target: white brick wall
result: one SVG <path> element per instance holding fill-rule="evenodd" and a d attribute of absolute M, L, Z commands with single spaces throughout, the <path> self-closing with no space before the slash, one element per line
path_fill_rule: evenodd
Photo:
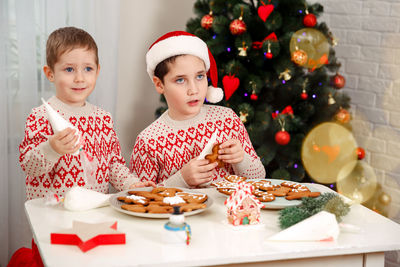
<path fill-rule="evenodd" d="M 351 98 L 353 120 L 352 125 L 354 134 L 358 144 L 366 149 L 366 161 L 374 168 L 379 182 L 382 186 L 384 191 L 390 195 L 392 200 L 389 207 L 389 217 L 400 224 L 400 86 L 400 0 L 318 0 L 308 0 L 309 3 L 317 2 L 324 6 L 324 14 L 318 20 L 326 22 L 329 28 L 338 40 L 338 45 L 335 49 L 342 66 L 340 73 L 346 77 L 346 85 L 343 89 Z M 392 267 L 400 265 L 400 252 L 386 252 L 385 266 Z"/>

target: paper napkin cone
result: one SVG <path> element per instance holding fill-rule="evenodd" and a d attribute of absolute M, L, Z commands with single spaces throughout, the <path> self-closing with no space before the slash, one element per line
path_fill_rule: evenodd
<path fill-rule="evenodd" d="M 215 132 L 214 132 L 211 137 L 207 144 L 205 146 L 203 150 L 199 155 L 198 158 L 199 160 L 204 159 L 206 155 L 211 154 L 212 154 L 212 150 L 213 146 L 216 142 L 217 133 Z"/>
<path fill-rule="evenodd" d="M 293 241 L 332 241 L 336 240 L 340 232 L 338 224 L 335 215 L 326 211 L 322 211 L 288 228 L 272 236 L 267 240 L 274 241 L 284 241 L 288 242 Z"/>
<path fill-rule="evenodd" d="M 66 120 L 56 111 L 42 98 L 43 99 L 41 99 L 45 107 L 47 115 L 48 115 L 48 119 L 50 123 L 54 133 L 57 133 L 67 128 L 72 128 L 76 130 L 76 134 L 80 135 L 79 134 L 79 130 L 69 122 Z M 72 154 L 77 155 L 79 154 L 79 150 Z M 78 139 L 77 144 L 79 141 Z"/>
<path fill-rule="evenodd" d="M 75 186 L 68 191 L 65 195 L 64 202 L 64 207 L 69 210 L 74 211 L 81 211 L 88 210 L 105 206 L 109 204 L 109 199 L 111 195 L 109 194 L 105 194 L 101 193 L 81 187 Z"/>

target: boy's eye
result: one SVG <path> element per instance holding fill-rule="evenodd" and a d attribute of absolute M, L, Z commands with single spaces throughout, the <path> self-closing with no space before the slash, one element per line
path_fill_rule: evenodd
<path fill-rule="evenodd" d="M 178 80 L 177 78 L 175 82 L 179 84 L 181 84 L 185 81 L 184 80 L 183 78 L 178 78 Z"/>
<path fill-rule="evenodd" d="M 73 70 L 73 68 L 71 67 L 67 67 L 65 70 L 65 71 L 70 72 L 74 71 Z"/>
<path fill-rule="evenodd" d="M 93 70 L 93 68 L 91 67 L 87 67 L 86 66 L 85 71 L 89 72 Z"/>
<path fill-rule="evenodd" d="M 205 75 L 204 74 L 201 74 L 197 75 L 197 78 L 198 80 L 202 80 L 203 79 Z"/>

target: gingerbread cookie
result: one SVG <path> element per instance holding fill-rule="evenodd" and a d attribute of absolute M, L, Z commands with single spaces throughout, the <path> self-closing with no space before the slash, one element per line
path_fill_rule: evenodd
<path fill-rule="evenodd" d="M 182 190 L 177 188 L 172 188 L 160 187 L 156 187 L 150 192 L 166 197 L 170 197 L 175 196 L 176 192 L 182 192 Z"/>
<path fill-rule="evenodd" d="M 217 190 L 221 193 L 225 194 L 226 195 L 231 195 L 235 190 L 236 192 L 236 189 L 230 188 L 217 188 Z"/>
<path fill-rule="evenodd" d="M 224 162 L 222 160 L 218 159 L 218 156 L 219 144 L 215 144 L 212 149 L 212 154 L 207 154 L 205 157 L 205 159 L 209 160 L 209 163 L 212 163 L 217 162 L 218 164 L 217 166 L 221 168 L 222 167 L 224 166 Z"/>
<path fill-rule="evenodd" d="M 123 201 L 124 203 L 131 204 L 147 205 L 149 203 L 149 199 L 146 198 L 146 197 L 134 195 L 130 195 L 128 196 L 121 196 L 117 198 L 119 201 Z"/>
<path fill-rule="evenodd" d="M 229 176 L 225 176 L 225 180 L 226 180 L 233 183 L 238 183 L 240 181 L 245 181 L 247 178 L 235 175 L 227 175 Z"/>
<path fill-rule="evenodd" d="M 262 202 L 270 202 L 275 200 L 275 196 L 273 194 L 266 192 L 264 192 L 264 193 L 257 196 L 258 200 L 260 200 Z"/>
<path fill-rule="evenodd" d="M 141 196 L 146 198 L 150 200 L 158 201 L 162 201 L 164 197 L 158 194 L 146 191 L 128 191 L 128 194 L 131 195 Z"/>
<path fill-rule="evenodd" d="M 201 193 L 193 193 L 183 192 L 179 192 L 175 195 L 178 196 L 182 198 L 188 203 L 204 203 L 208 198 L 209 197 L 205 194 Z"/>
<path fill-rule="evenodd" d="M 291 190 L 291 188 L 282 186 L 272 191 L 268 191 L 271 193 L 275 196 L 282 197 L 287 195 Z"/>
<path fill-rule="evenodd" d="M 130 211 L 135 212 L 145 213 L 147 210 L 148 209 L 144 206 L 142 205 L 130 204 L 132 205 L 128 204 L 123 204 L 125 205 L 121 205 L 121 207 L 122 209 Z"/>
<path fill-rule="evenodd" d="M 150 213 L 171 213 L 173 210 L 172 206 L 163 206 L 155 204 L 150 203 L 147 207 L 147 212 Z"/>
<path fill-rule="evenodd" d="M 294 192 L 294 193 L 285 197 L 288 200 L 300 199 L 304 197 L 316 197 L 320 196 L 321 193 L 319 192 Z"/>

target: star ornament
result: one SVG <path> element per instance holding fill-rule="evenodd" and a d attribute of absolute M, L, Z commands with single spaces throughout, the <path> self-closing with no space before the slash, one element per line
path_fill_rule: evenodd
<path fill-rule="evenodd" d="M 76 245 L 84 252 L 89 250 L 100 245 L 125 244 L 126 242 L 125 233 L 117 231 L 117 221 L 113 222 L 97 223 L 94 224 L 77 221 L 73 221 L 73 225 L 71 229 L 66 229 L 59 233 L 51 233 L 50 240 L 51 238 L 51 244 L 72 245 Z"/>

